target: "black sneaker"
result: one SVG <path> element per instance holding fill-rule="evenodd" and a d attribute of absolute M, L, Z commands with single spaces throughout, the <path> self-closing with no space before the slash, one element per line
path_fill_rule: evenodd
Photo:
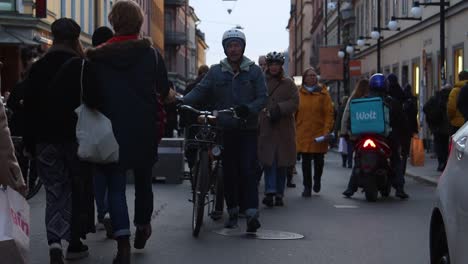
<path fill-rule="evenodd" d="M 136 229 L 134 243 L 134 248 L 137 249 L 143 249 L 145 246 L 147 241 L 150 237 L 152 233 L 152 229 L 150 224 L 148 224 L 142 227 L 137 227 Z"/>
<path fill-rule="evenodd" d="M 342 193 L 342 194 L 348 198 L 349 198 L 354 195 L 355 192 L 353 190 L 347 189 Z"/>
<path fill-rule="evenodd" d="M 263 200 L 262 203 L 268 207 L 272 207 L 274 206 L 273 195 L 271 194 L 266 194 L 266 195 Z"/>
<path fill-rule="evenodd" d="M 113 229 L 111 221 L 111 219 L 107 217 L 105 217 L 102 221 L 102 223 L 106 231 L 106 237 L 110 239 L 113 239 L 114 237 Z"/>
<path fill-rule="evenodd" d="M 281 197 L 277 197 L 279 196 L 275 197 L 275 206 L 280 206 L 280 207 L 284 206 L 283 198 Z"/>
<path fill-rule="evenodd" d="M 88 246 L 87 246 L 80 241 L 79 243 L 73 245 L 71 244 L 68 246 L 65 259 L 68 260 L 76 260 L 85 258 L 89 256 Z"/>
<path fill-rule="evenodd" d="M 302 193 L 302 197 L 311 197 L 311 190 L 308 188 L 306 188 Z"/>
<path fill-rule="evenodd" d="M 319 193 L 321 189 L 321 185 L 320 181 L 314 181 L 313 190 L 315 193 Z"/>
<path fill-rule="evenodd" d="M 289 181 L 288 179 L 287 183 L 287 187 L 290 188 L 296 188 L 296 184 L 291 181 L 293 180 Z"/>
<path fill-rule="evenodd" d="M 397 190 L 396 188 L 395 196 L 400 198 L 403 199 L 408 199 L 409 197 L 410 196 L 406 193 L 405 192 L 403 188 L 398 188 Z"/>
<path fill-rule="evenodd" d="M 261 225 L 257 217 L 251 217 L 247 219 L 247 228 L 246 232 L 249 233 L 256 233 L 256 232 L 261 226 Z"/>
<path fill-rule="evenodd" d="M 61 248 L 51 248 L 49 251 L 50 260 L 50 264 L 64 264 L 64 259 L 63 255 L 62 250 Z"/>

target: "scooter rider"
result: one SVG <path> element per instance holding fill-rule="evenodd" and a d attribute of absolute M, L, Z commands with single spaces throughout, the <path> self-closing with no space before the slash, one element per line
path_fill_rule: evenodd
<path fill-rule="evenodd" d="M 236 114 L 245 121 L 239 120 L 228 114 L 222 114 L 218 116 L 217 124 L 223 129 L 223 168 L 225 197 L 229 215 L 229 219 L 225 223 L 225 228 L 236 228 L 239 214 L 239 206 L 242 198 L 246 204 L 247 232 L 255 232 L 260 226 L 258 210 L 258 176 L 256 172 L 257 164 L 257 136 L 258 114 L 265 105 L 267 97 L 267 90 L 264 75 L 260 67 L 243 55 L 245 50 L 246 40 L 244 33 L 236 29 L 230 29 L 223 34 L 222 43 L 227 58 L 223 59 L 220 63 L 212 66 L 203 80 L 189 93 L 182 99 L 182 103 L 190 105 L 198 104 L 211 105 L 217 110 L 234 107 Z"/>
<path fill-rule="evenodd" d="M 404 190 L 405 179 L 403 173 L 401 155 L 401 140 L 405 130 L 406 122 L 402 122 L 400 118 L 404 118 L 404 114 L 400 103 L 388 95 L 387 87 L 385 77 L 382 73 L 375 73 L 369 80 L 369 97 L 382 97 L 389 110 L 391 131 L 387 139 L 392 152 L 390 160 L 392 171 L 393 169 L 392 186 L 396 189 L 395 196 L 405 200 L 410 197 Z M 352 196 L 358 187 L 357 184 L 356 163 L 350 178 L 347 190 L 342 194 L 348 197 Z"/>

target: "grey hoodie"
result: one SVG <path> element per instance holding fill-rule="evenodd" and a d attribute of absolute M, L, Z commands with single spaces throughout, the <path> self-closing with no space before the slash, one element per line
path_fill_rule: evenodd
<path fill-rule="evenodd" d="M 235 74 L 231 66 L 225 58 L 218 64 L 213 65 L 203 80 L 189 93 L 184 98 L 184 103 L 190 105 L 209 105 L 213 106 L 213 110 L 220 110 L 241 105 L 245 105 L 250 109 L 250 114 L 245 125 L 226 113 L 218 117 L 218 125 L 223 128 L 228 129 L 238 129 L 253 130 L 257 129 L 258 119 L 258 114 L 265 104 L 267 99 L 267 90 L 263 72 L 259 66 L 255 65 L 255 63 L 244 56 L 240 68 L 240 72 Z"/>

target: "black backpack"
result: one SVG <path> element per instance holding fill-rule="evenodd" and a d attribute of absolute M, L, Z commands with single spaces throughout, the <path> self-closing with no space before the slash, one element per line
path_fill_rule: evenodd
<path fill-rule="evenodd" d="M 425 103 L 423 107 L 423 111 L 425 115 L 426 120 L 430 126 L 437 126 L 441 124 L 444 120 L 444 115 L 446 112 L 446 105 L 444 108 L 441 98 L 437 94 L 433 96 Z"/>

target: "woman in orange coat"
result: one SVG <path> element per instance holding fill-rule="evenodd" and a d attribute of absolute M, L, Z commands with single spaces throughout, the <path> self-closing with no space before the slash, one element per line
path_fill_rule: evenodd
<path fill-rule="evenodd" d="M 302 78 L 303 82 L 299 92 L 300 101 L 298 110 L 296 114 L 296 139 L 297 151 L 302 155 L 302 166 L 304 190 L 302 194 L 303 197 L 310 197 L 312 188 L 312 177 L 311 162 L 314 161 L 314 182 L 313 189 L 317 194 L 321 188 L 321 178 L 324 166 L 324 156 L 328 149 L 328 134 L 332 131 L 334 122 L 334 111 L 331 98 L 326 87 L 318 82 L 317 75 L 313 68 L 309 68 L 304 71 Z M 324 140 L 317 142 L 316 139 L 325 136 Z"/>

